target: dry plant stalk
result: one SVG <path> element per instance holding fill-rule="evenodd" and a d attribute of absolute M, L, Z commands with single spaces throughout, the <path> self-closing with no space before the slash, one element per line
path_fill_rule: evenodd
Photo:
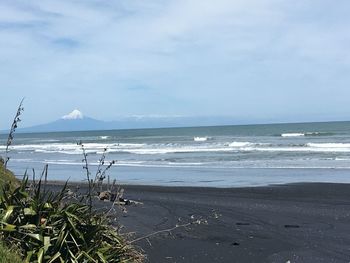
<path fill-rule="evenodd" d="M 88 198 L 90 208 L 92 208 L 92 197 L 96 192 L 96 186 L 100 187 L 99 188 L 99 192 L 102 192 L 102 186 L 103 182 L 106 178 L 106 175 L 107 171 L 117 162 L 114 160 L 110 161 L 106 167 L 105 164 L 105 160 L 107 149 L 105 147 L 99 162 L 95 177 L 94 181 L 91 177 L 91 173 L 89 167 L 88 158 L 88 154 L 86 151 L 84 144 L 81 141 L 76 144 L 80 146 L 83 153 L 83 158 L 82 160 L 83 164 L 83 168 L 86 172 L 86 176 L 88 181 L 88 187 L 87 200 Z M 107 191 L 111 191 L 112 189 L 109 185 L 109 176 L 107 177 L 108 181 Z M 113 184 L 113 188 L 114 187 L 116 180 L 114 180 Z"/>
<path fill-rule="evenodd" d="M 87 157 L 88 155 L 82 142 L 81 141 L 76 144 L 79 145 L 80 145 L 83 152 L 83 157 L 82 162 L 84 163 L 83 168 L 86 172 L 86 176 L 88 181 L 88 191 L 87 196 L 89 203 L 89 208 L 91 213 L 92 205 L 92 195 L 93 185 L 91 177 L 91 173 L 89 169 L 88 161 Z"/>
<path fill-rule="evenodd" d="M 196 219 L 198 220 L 194 220 L 187 223 L 182 224 L 178 224 L 171 228 L 165 229 L 150 233 L 150 234 L 137 238 L 129 242 L 132 244 L 136 242 L 138 242 L 145 239 L 149 242 L 148 238 L 150 238 L 150 237 L 164 233 L 170 233 L 175 230 L 181 228 L 185 228 L 192 225 L 198 225 L 202 224 L 207 225 L 208 223 L 206 219 Z"/>
<path fill-rule="evenodd" d="M 21 122 L 20 116 L 24 110 L 23 105 L 24 98 L 23 98 L 20 103 L 18 107 L 17 111 L 12 123 L 10 131 L 8 137 L 6 145 L 5 155 L 4 166 L 6 169 L 7 165 L 7 164 L 10 158 L 8 154 L 9 154 L 9 148 L 12 144 L 12 140 L 13 142 L 15 132 L 18 126 L 18 123 Z"/>

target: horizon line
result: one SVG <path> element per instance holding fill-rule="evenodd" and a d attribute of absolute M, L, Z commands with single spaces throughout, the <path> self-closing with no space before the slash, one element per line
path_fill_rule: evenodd
<path fill-rule="evenodd" d="M 65 132 L 63 133 L 74 132 L 86 132 L 109 131 L 114 131 L 116 130 L 121 131 L 126 130 L 124 131 L 131 130 L 144 130 L 167 129 L 171 129 L 194 128 L 218 127 L 241 126 L 246 126 L 267 125 L 271 125 L 302 124 L 312 124 L 331 123 L 335 123 L 350 122 L 350 120 L 333 120 L 331 121 L 312 121 L 290 122 L 274 122 L 268 123 L 270 122 L 258 123 L 236 124 L 207 125 L 187 126 L 175 126 L 153 127 L 147 127 L 141 128 L 143 127 L 133 128 L 126 128 L 104 129 L 98 129 L 94 130 L 92 129 L 84 130 L 50 131 L 42 131 L 34 132 L 36 131 L 31 132 L 21 131 L 23 129 L 28 129 L 41 125 L 36 125 L 28 127 L 19 128 L 15 133 L 26 134 L 33 134 L 54 133 L 58 133 Z M 9 130 L 0 130 L 0 136 L 7 134 Z"/>

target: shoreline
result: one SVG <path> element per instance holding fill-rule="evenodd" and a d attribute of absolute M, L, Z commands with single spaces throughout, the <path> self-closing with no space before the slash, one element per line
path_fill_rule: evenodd
<path fill-rule="evenodd" d="M 261 185 L 243 186 L 240 185 L 236 186 L 230 186 L 226 187 L 218 186 L 217 187 L 213 186 L 197 186 L 183 185 L 185 186 L 177 185 L 166 185 L 144 184 L 131 184 L 125 183 L 115 184 L 118 186 L 132 190 L 136 190 L 149 189 L 147 190 L 156 189 L 171 189 L 175 190 L 188 189 L 188 190 L 192 189 L 197 190 L 195 189 L 218 190 L 231 190 L 246 191 L 256 189 L 261 189 L 261 190 L 274 188 L 293 187 L 307 187 L 309 186 L 313 187 L 318 186 L 337 186 L 341 187 L 342 186 L 350 188 L 350 183 L 330 182 L 294 182 L 292 183 L 281 183 Z M 51 186 L 62 186 L 67 182 L 63 180 L 47 180 L 47 184 Z M 84 181 L 67 181 L 69 186 L 79 186 L 86 187 L 88 184 L 85 179 Z M 19 180 L 22 178 L 15 177 Z"/>
<path fill-rule="evenodd" d="M 349 170 L 343 169 L 267 169 L 254 168 L 244 169 L 228 169 L 224 168 L 220 170 L 214 169 L 201 169 L 197 168 L 185 169 L 157 168 L 145 168 L 116 167 L 116 169 L 111 169 L 109 173 L 111 181 L 115 178 L 119 184 L 128 185 L 151 185 L 177 187 L 208 187 L 223 188 L 232 187 L 236 188 L 247 187 L 262 187 L 272 185 L 318 182 L 333 183 L 350 183 Z M 56 181 L 61 180 L 65 182 L 69 177 L 69 183 L 76 183 L 81 184 L 86 177 L 81 165 L 77 166 L 69 166 L 49 165 L 49 180 Z M 19 180 L 24 175 L 18 170 L 23 171 L 27 167 L 17 167 L 14 171 Z M 42 167 L 35 169 L 41 171 Z"/>
<path fill-rule="evenodd" d="M 180 228 L 168 233 L 162 233 L 136 243 L 144 250 L 148 257 L 148 262 L 284 262 L 347 262 L 350 257 L 350 208 L 350 184 L 328 183 L 297 183 L 258 187 L 225 188 L 199 187 L 184 187 L 125 185 L 120 186 L 125 190 L 123 197 L 143 203 L 138 205 L 131 205 L 126 207 L 127 212 L 122 214 L 118 219 L 123 228 L 124 233 L 135 232 L 131 239 L 135 239 L 159 231 L 171 228 L 178 224 L 189 222 L 193 218 L 201 218 L 207 220 L 209 224 L 193 225 L 188 228 Z M 108 202 L 102 202 L 97 205 L 101 208 L 108 206 Z"/>

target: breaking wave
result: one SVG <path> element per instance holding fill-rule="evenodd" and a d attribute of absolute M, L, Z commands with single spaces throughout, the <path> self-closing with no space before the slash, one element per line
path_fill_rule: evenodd
<path fill-rule="evenodd" d="M 303 133 L 284 133 L 279 136 L 284 137 L 298 137 L 305 136 L 305 134 Z"/>
<path fill-rule="evenodd" d="M 85 143 L 84 146 L 87 153 L 94 154 L 102 154 L 105 150 L 109 153 L 114 154 L 137 154 L 142 155 L 180 153 L 190 153 L 209 152 L 213 153 L 218 152 L 265 152 L 321 152 L 350 152 L 350 143 L 320 143 L 290 144 L 257 143 L 251 142 L 237 141 L 222 143 L 212 141 L 204 144 L 188 143 L 155 143 L 151 144 L 137 143 L 108 143 L 104 144 L 100 143 Z M 47 144 L 37 144 L 17 145 L 11 146 L 11 150 L 19 152 L 44 153 L 57 153 L 71 155 L 82 154 L 81 146 L 73 143 L 49 143 Z M 0 151 L 4 151 L 6 146 L 0 146 Z"/>
<path fill-rule="evenodd" d="M 255 144 L 248 142 L 231 142 L 233 143 L 229 143 L 228 146 L 231 147 L 241 147 L 252 146 Z"/>
<path fill-rule="evenodd" d="M 280 137 L 297 137 L 314 136 L 328 136 L 333 135 L 333 133 L 323 132 L 297 132 L 293 133 L 284 133 L 280 134 Z"/>
<path fill-rule="evenodd" d="M 209 137 L 194 137 L 193 140 L 197 142 L 202 142 L 207 141 L 213 138 Z"/>

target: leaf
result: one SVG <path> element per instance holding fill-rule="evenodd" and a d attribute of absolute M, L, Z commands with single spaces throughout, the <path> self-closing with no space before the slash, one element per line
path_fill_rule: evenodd
<path fill-rule="evenodd" d="M 52 263 L 53 262 L 62 255 L 60 254 L 62 253 L 58 252 L 50 259 L 51 260 L 47 262 L 50 263 Z"/>
<path fill-rule="evenodd" d="M 9 224 L 7 223 L 2 223 L 6 226 L 2 228 L 1 227 L 1 231 L 10 232 L 12 232 L 16 230 L 16 225 Z"/>
<path fill-rule="evenodd" d="M 75 256 L 69 248 L 68 246 L 67 249 L 71 257 L 71 261 L 76 262 L 77 258 Z"/>
<path fill-rule="evenodd" d="M 19 226 L 20 229 L 34 229 L 38 227 L 34 224 L 27 224 L 25 225 Z"/>
<path fill-rule="evenodd" d="M 29 215 L 33 216 L 37 214 L 33 208 L 31 207 L 29 208 L 25 208 L 23 209 L 24 215 Z"/>
<path fill-rule="evenodd" d="M 38 263 L 42 263 L 43 262 L 43 258 L 44 250 L 43 248 L 40 248 L 37 256 L 38 258 Z"/>
<path fill-rule="evenodd" d="M 50 236 L 44 236 L 43 240 L 44 246 L 44 252 L 46 252 L 51 245 L 51 240 Z"/>
<path fill-rule="evenodd" d="M 77 229 L 75 224 L 74 223 L 69 216 L 68 218 L 67 216 L 67 219 L 71 226 L 75 234 L 85 243 L 84 235 Z"/>
<path fill-rule="evenodd" d="M 97 262 L 97 261 L 92 258 L 89 254 L 84 251 L 83 250 L 79 256 L 79 258 L 82 254 L 84 256 L 92 262 L 98 263 Z"/>
<path fill-rule="evenodd" d="M 103 263 L 107 263 L 107 261 L 103 254 L 101 252 L 97 252 L 98 257 L 100 258 Z"/>
<path fill-rule="evenodd" d="M 53 207 L 51 203 L 45 203 L 44 208 L 48 209 L 52 209 Z"/>
<path fill-rule="evenodd" d="M 25 260 L 25 263 L 30 263 L 31 261 L 30 260 L 33 254 L 33 251 L 28 251 L 27 254 L 27 256 Z"/>
<path fill-rule="evenodd" d="M 70 236 L 76 246 L 78 250 L 80 250 L 79 246 L 77 242 L 72 234 L 70 234 Z"/>
<path fill-rule="evenodd" d="M 65 222 L 62 228 L 61 228 L 57 239 L 54 246 L 55 246 L 55 249 L 61 249 L 62 246 L 68 234 L 68 231 L 66 231 L 66 224 Z"/>
<path fill-rule="evenodd" d="M 31 233 L 27 234 L 27 235 L 39 241 L 43 241 L 43 239 L 42 235 L 38 234 L 34 234 Z"/>
<path fill-rule="evenodd" d="M 19 192 L 23 197 L 27 198 L 29 196 L 28 192 L 24 191 L 23 192 L 20 188 L 19 191 Z"/>
<path fill-rule="evenodd" d="M 10 205 L 12 206 L 8 206 L 5 213 L 4 217 L 1 219 L 5 222 L 7 222 L 8 218 L 10 217 L 13 212 L 14 208 L 14 206 Z"/>

